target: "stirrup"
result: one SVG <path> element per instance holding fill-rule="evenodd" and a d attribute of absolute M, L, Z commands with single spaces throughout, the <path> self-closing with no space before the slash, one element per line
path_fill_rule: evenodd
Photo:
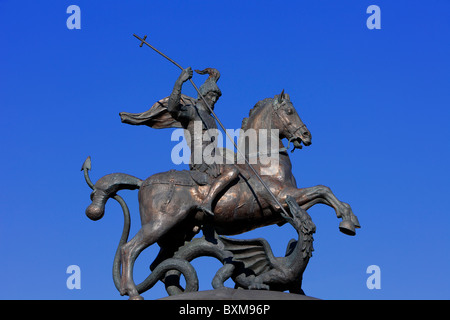
<path fill-rule="evenodd" d="M 214 216 L 214 214 L 212 210 L 212 209 L 205 207 L 207 206 L 202 205 L 198 205 L 197 208 L 198 209 L 202 211 L 209 216 Z"/>

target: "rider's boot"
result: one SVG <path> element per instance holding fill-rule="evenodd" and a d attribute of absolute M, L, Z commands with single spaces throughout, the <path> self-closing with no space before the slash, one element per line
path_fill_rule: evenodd
<path fill-rule="evenodd" d="M 207 214 L 211 216 L 215 216 L 214 215 L 212 208 L 212 201 L 207 201 L 206 203 L 204 202 L 200 205 L 197 208 Z"/>

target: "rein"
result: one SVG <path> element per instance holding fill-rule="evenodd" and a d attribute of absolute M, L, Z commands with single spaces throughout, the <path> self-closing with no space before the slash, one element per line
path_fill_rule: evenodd
<path fill-rule="evenodd" d="M 275 98 L 272 103 L 272 113 L 276 114 L 276 115 L 280 121 L 283 125 L 285 129 L 290 135 L 291 136 L 288 140 L 288 146 L 279 149 L 279 152 L 288 150 L 291 142 L 292 141 L 296 139 L 295 135 L 297 131 L 307 126 L 303 124 L 298 127 L 292 132 L 291 131 L 287 125 L 286 127 L 286 125 L 278 113 L 278 109 L 280 109 L 283 104 L 283 103 L 278 104 Z M 294 145 L 294 147 L 291 151 L 291 153 L 295 151 L 296 147 Z"/>

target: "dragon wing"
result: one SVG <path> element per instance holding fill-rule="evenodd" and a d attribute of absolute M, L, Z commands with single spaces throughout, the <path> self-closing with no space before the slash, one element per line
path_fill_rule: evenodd
<path fill-rule="evenodd" d="M 122 112 L 120 113 L 121 121 L 128 124 L 135 125 L 146 125 L 153 128 L 157 129 L 168 128 L 182 128 L 181 123 L 172 117 L 168 110 L 168 103 L 169 97 L 166 97 L 156 102 L 148 111 L 140 113 L 134 113 Z M 182 94 L 180 100 L 180 105 L 193 105 L 196 103 L 196 99 Z"/>
<path fill-rule="evenodd" d="M 261 238 L 245 240 L 227 238 L 221 235 L 220 239 L 224 245 L 225 250 L 232 252 L 233 256 L 233 262 L 242 263 L 245 269 L 248 269 L 254 272 L 256 276 L 273 269 L 273 262 L 275 259 L 271 248 L 269 244 L 265 239 Z"/>

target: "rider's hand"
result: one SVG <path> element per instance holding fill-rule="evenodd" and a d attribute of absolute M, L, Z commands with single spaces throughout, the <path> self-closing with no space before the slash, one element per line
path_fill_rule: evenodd
<path fill-rule="evenodd" d="M 193 71 L 191 67 L 187 67 L 189 68 L 184 69 L 181 74 L 179 79 L 180 79 L 183 83 L 192 78 L 193 74 Z"/>

